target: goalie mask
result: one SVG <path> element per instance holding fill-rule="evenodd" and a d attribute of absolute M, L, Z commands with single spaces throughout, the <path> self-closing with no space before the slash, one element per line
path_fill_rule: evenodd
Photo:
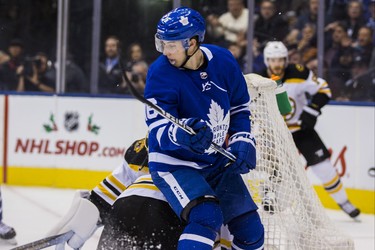
<path fill-rule="evenodd" d="M 268 59 L 273 58 L 284 58 L 286 59 L 285 66 L 288 65 L 288 51 L 286 47 L 282 42 L 278 41 L 271 41 L 267 43 L 263 53 L 264 55 L 264 62 L 267 67 L 269 67 Z"/>
<path fill-rule="evenodd" d="M 165 49 L 172 53 L 179 47 L 181 42 L 182 47 L 186 50 L 189 48 L 189 40 L 194 37 L 197 37 L 199 43 L 203 42 L 205 33 L 205 21 L 203 17 L 196 11 L 192 9 L 185 7 L 180 7 L 173 10 L 162 17 L 159 22 L 157 26 L 157 32 L 155 35 L 155 42 L 156 50 L 163 53 Z"/>

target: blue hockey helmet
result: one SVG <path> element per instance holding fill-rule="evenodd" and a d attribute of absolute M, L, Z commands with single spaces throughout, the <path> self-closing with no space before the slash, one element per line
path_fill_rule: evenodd
<path fill-rule="evenodd" d="M 182 40 L 185 48 L 188 48 L 188 41 L 193 37 L 198 36 L 198 42 L 203 42 L 205 33 L 205 21 L 201 14 L 194 10 L 186 7 L 180 7 L 171 11 L 162 17 L 158 23 L 157 28 L 157 33 L 155 34 L 155 38 L 156 46 L 158 51 L 162 52 L 158 46 L 160 41 L 175 41 Z"/>

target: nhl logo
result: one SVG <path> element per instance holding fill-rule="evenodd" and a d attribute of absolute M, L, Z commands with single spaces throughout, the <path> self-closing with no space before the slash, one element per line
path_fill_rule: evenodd
<path fill-rule="evenodd" d="M 201 79 L 206 79 L 208 76 L 209 75 L 205 72 L 201 72 L 200 75 Z"/>
<path fill-rule="evenodd" d="M 79 127 L 79 116 L 78 112 L 67 112 L 66 114 L 65 112 L 65 117 L 64 126 L 67 131 L 70 132 L 77 130 Z"/>

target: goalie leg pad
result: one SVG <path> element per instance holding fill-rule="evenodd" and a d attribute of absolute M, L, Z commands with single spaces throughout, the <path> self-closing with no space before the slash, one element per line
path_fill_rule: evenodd
<path fill-rule="evenodd" d="M 264 241 L 264 228 L 261 221 L 259 214 L 255 211 L 251 211 L 236 218 L 232 220 L 228 223 L 229 230 L 234 237 L 232 244 L 232 246 L 235 249 L 254 250 L 263 249 Z"/>
<path fill-rule="evenodd" d="M 68 241 L 68 245 L 74 248 L 80 248 L 89 237 L 95 232 L 98 227 L 98 221 L 100 220 L 99 211 L 96 206 L 87 199 L 83 198 L 82 191 L 77 191 L 73 199 L 72 205 L 69 210 L 66 214 L 58 223 L 53 229 L 51 229 L 47 236 L 50 236 L 65 233 L 69 231 L 73 231 L 74 233 L 72 237 Z"/>

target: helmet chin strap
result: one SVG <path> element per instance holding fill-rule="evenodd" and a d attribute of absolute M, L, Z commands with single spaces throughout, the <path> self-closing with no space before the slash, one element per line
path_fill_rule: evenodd
<path fill-rule="evenodd" d="M 181 66 L 179 67 L 182 68 L 186 68 L 184 67 L 188 61 L 199 49 L 199 43 L 197 47 L 197 49 L 192 53 L 193 54 L 189 56 L 188 53 L 188 49 L 185 50 L 186 59 L 185 60 Z"/>

